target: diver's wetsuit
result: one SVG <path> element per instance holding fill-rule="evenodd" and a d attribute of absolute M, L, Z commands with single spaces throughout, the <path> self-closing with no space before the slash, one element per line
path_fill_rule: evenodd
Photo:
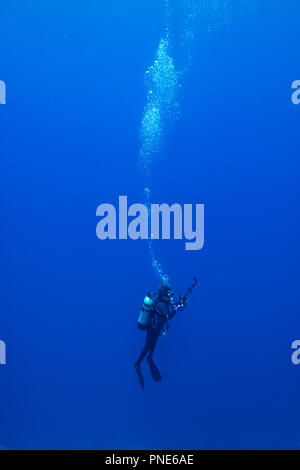
<path fill-rule="evenodd" d="M 174 294 L 168 285 L 164 283 L 159 289 L 158 296 L 154 302 L 150 302 L 154 298 L 154 294 L 150 293 L 150 295 L 145 298 L 141 313 L 141 322 L 139 317 L 138 327 L 144 330 L 146 322 L 146 343 L 139 356 L 137 361 L 134 363 L 134 367 L 137 373 L 141 387 L 144 389 L 144 380 L 140 365 L 148 352 L 148 361 L 152 378 L 157 382 L 161 381 L 162 378 L 158 369 L 153 360 L 153 355 L 157 341 L 163 329 L 168 322 L 169 319 L 173 318 L 177 311 L 183 311 L 187 304 L 189 294 L 198 282 L 196 278 L 194 278 L 194 282 L 185 295 L 179 297 L 177 302 L 173 302 L 173 296 Z M 142 316 L 146 311 L 146 319 Z"/>
<path fill-rule="evenodd" d="M 148 352 L 148 359 L 151 361 L 157 341 L 164 326 L 167 320 L 171 319 L 176 313 L 176 306 L 172 303 L 168 303 L 158 299 L 155 303 L 154 308 L 154 312 L 149 319 L 149 323 L 147 327 L 146 342 L 135 365 L 138 367 Z"/>

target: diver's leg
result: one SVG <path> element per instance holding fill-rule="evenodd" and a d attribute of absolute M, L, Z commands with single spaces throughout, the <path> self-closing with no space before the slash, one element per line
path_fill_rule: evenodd
<path fill-rule="evenodd" d="M 148 351 L 150 350 L 153 343 L 153 329 L 150 327 L 148 327 L 146 336 L 146 340 L 145 345 L 140 354 L 138 359 L 134 364 L 135 369 L 137 373 L 141 387 L 144 389 L 144 381 L 140 366 L 140 365 L 142 361 L 145 357 Z"/>
<path fill-rule="evenodd" d="M 156 345 L 157 341 L 159 337 L 160 333 L 161 330 L 158 327 L 154 332 L 151 339 L 152 339 L 151 344 L 149 346 L 149 350 L 148 359 L 152 360 L 152 358 Z"/>
<path fill-rule="evenodd" d="M 153 355 L 156 344 L 161 331 L 159 328 L 158 330 L 153 338 L 153 342 L 152 344 L 147 358 L 149 363 L 150 371 L 151 374 L 153 379 L 158 382 L 162 380 L 161 374 L 153 360 Z"/>
<path fill-rule="evenodd" d="M 137 363 L 135 363 L 134 366 L 137 373 L 140 384 L 142 388 L 143 390 L 144 388 L 144 380 L 141 370 L 140 365 Z"/>
<path fill-rule="evenodd" d="M 148 348 L 145 346 L 142 350 L 139 356 L 137 361 L 135 362 L 135 366 L 140 366 L 141 361 L 142 362 L 146 355 L 148 351 Z"/>
<path fill-rule="evenodd" d="M 141 352 L 138 359 L 135 364 L 135 366 L 140 366 L 140 364 L 145 357 L 148 351 L 151 349 L 153 341 L 153 329 L 149 327 L 147 329 L 145 346 L 144 347 Z"/>

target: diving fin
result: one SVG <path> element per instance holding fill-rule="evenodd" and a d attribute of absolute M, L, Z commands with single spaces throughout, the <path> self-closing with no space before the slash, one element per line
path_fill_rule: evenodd
<path fill-rule="evenodd" d="M 134 366 L 137 373 L 140 384 L 143 390 L 144 388 L 144 380 L 139 364 L 135 363 Z"/>
<path fill-rule="evenodd" d="M 151 360 L 148 356 L 148 360 L 150 371 L 150 372 L 154 381 L 159 382 L 163 379 L 162 378 L 160 372 L 154 362 L 152 358 Z"/>

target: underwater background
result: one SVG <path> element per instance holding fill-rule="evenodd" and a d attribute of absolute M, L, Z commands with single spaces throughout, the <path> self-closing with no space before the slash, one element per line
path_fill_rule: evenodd
<path fill-rule="evenodd" d="M 300 449 L 299 367 L 291 362 L 291 343 L 300 337 L 299 292 L 299 131 L 300 107 L 291 104 L 292 82 L 300 77 L 299 40 L 300 6 L 298 0 L 171 1 L 167 21 L 164 0 L 53 0 L 48 2 L 11 0 L 1 4 L 0 55 L 0 77 L 7 85 L 7 105 L 0 106 L 1 256 L 0 338 L 7 346 L 7 365 L 0 365 L 0 448 L 5 449 Z M 141 364 L 145 379 L 145 390 L 140 389 L 133 365 L 144 343 L 144 333 L 137 329 L 137 319 L 145 293 L 159 287 L 146 240 L 99 240 L 96 236 L 96 207 L 103 202 L 117 205 L 119 195 L 127 195 L 129 203 L 143 202 L 146 178 L 150 179 L 153 203 L 205 203 L 205 245 L 201 251 L 184 251 L 184 240 L 155 241 L 155 251 L 176 293 L 183 293 L 196 275 L 200 282 L 192 295 L 187 309 L 172 320 L 167 336 L 159 340 L 154 356 L 164 381 L 154 384 L 145 363 Z M 163 67 L 163 84 L 171 76 L 163 125 L 154 118 L 151 129 L 142 133 L 148 89 L 144 73 L 154 62 L 161 39 L 165 37 L 166 20 L 172 29 L 172 70 Z M 150 135 L 154 137 L 150 176 L 145 176 L 140 164 Z M 169 92 L 176 81 L 177 97 Z"/>

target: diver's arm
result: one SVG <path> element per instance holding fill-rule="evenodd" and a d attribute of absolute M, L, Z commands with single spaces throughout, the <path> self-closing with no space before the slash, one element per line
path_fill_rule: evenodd
<path fill-rule="evenodd" d="M 167 309 L 164 303 L 159 301 L 158 300 L 155 304 L 155 311 L 156 311 L 158 315 L 162 316 L 166 316 L 168 313 Z"/>
<path fill-rule="evenodd" d="M 171 308 L 168 313 L 168 319 L 172 319 L 176 314 L 179 311 L 183 310 L 182 305 L 178 302 L 174 302 L 173 304 L 172 302 Z"/>
<path fill-rule="evenodd" d="M 169 320 L 170 319 L 177 313 L 176 304 L 172 303 L 168 308 L 164 302 L 159 302 L 158 300 L 155 305 L 155 310 L 159 316 L 163 317 Z"/>

